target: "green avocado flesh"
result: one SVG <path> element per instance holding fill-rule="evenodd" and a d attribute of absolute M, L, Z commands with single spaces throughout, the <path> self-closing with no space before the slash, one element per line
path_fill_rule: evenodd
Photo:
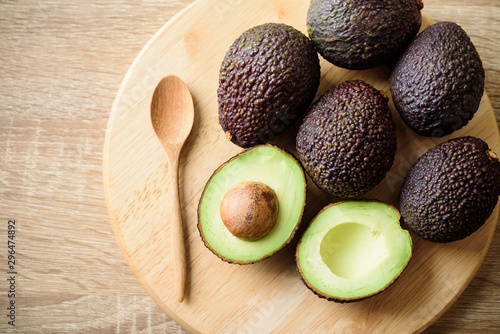
<path fill-rule="evenodd" d="M 306 182 L 305 175 L 298 161 L 291 155 L 272 145 L 261 145 L 245 151 L 234 157 L 217 169 L 207 183 L 200 200 L 198 211 L 198 227 L 205 245 L 213 252 L 222 259 L 229 262 L 241 264 L 254 263 L 270 256 L 286 245 L 292 238 L 301 220 L 306 197 Z M 262 238 L 250 241 L 239 238 L 230 233 L 222 221 L 220 214 L 220 208 L 223 197 L 226 193 L 237 185 L 248 181 L 259 182 L 268 186 L 275 192 L 279 205 L 279 211 L 277 220 L 273 228 Z"/>
<path fill-rule="evenodd" d="M 400 275 L 412 256 L 412 240 L 409 233 L 401 228 L 399 221 L 400 216 L 398 211 L 391 206 L 377 201 L 347 201 L 332 204 L 324 208 L 314 219 L 301 238 L 298 246 L 296 255 L 298 268 L 306 285 L 320 297 L 339 302 L 355 301 L 371 296 L 384 290 Z"/>

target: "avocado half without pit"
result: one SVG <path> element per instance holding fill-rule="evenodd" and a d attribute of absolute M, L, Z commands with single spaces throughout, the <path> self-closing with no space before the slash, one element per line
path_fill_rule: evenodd
<path fill-rule="evenodd" d="M 301 221 L 306 198 L 306 180 L 304 172 L 300 164 L 294 156 L 275 146 L 268 144 L 251 148 L 233 157 L 218 168 L 209 179 L 202 193 L 198 208 L 198 228 L 205 246 L 221 259 L 229 263 L 246 264 L 258 262 L 276 253 L 291 241 Z"/>
<path fill-rule="evenodd" d="M 306 286 L 320 297 L 337 302 L 351 302 L 361 300 L 381 292 L 390 286 L 401 274 L 407 265 L 412 255 L 413 244 L 410 234 L 399 225 L 400 215 L 397 209 L 383 202 L 371 201 L 351 200 L 332 204 L 323 208 L 313 220 L 300 239 L 296 252 L 297 267 Z"/>

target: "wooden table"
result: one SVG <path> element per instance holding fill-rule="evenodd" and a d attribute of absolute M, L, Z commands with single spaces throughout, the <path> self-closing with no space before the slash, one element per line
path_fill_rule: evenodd
<path fill-rule="evenodd" d="M 41 1 L 0 1 L 0 209 L 0 333 L 184 333 L 183 329 L 161 311 L 137 282 L 118 248 L 108 217 L 103 193 L 102 166 L 103 142 L 110 109 L 118 87 L 132 61 L 147 41 L 166 21 L 193 1 L 154 0 L 139 2 L 130 0 L 108 1 L 93 0 L 73 2 L 51 0 Z M 486 72 L 486 89 L 495 110 L 497 123 L 500 123 L 500 18 L 500 2 L 496 0 L 461 1 L 443 0 L 425 0 L 424 13 L 436 21 L 450 20 L 459 23 L 470 35 L 482 58 Z M 477 275 L 456 303 L 432 326 L 424 333 L 498 333 L 500 329 L 500 232 L 498 228 L 489 251 Z M 16 225 L 15 243 L 15 303 L 16 309 L 15 328 L 7 324 L 10 286 L 7 262 L 8 224 L 14 220 Z"/>

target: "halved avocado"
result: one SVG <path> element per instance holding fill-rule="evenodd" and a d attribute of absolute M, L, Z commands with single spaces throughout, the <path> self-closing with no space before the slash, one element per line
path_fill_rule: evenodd
<path fill-rule="evenodd" d="M 296 252 L 297 267 L 306 286 L 320 297 L 337 302 L 349 302 L 361 300 L 381 292 L 391 285 L 401 274 L 411 258 L 413 246 L 410 234 L 399 225 L 400 215 L 397 209 L 383 202 L 367 200 L 355 200 L 335 203 L 323 208 L 313 220 L 299 241 Z"/>
<path fill-rule="evenodd" d="M 233 157 L 217 169 L 208 181 L 202 193 L 198 208 L 198 229 L 205 245 L 215 254 L 223 260 L 231 263 L 246 264 L 258 262 L 272 255 L 289 243 L 293 237 L 301 221 L 306 198 L 306 179 L 305 174 L 299 162 L 294 156 L 275 146 L 267 144 L 253 147 Z M 248 237 L 249 233 L 235 233 L 241 229 L 233 227 L 229 230 L 225 225 L 232 226 L 231 222 L 224 222 L 221 217 L 221 208 L 225 217 L 234 221 L 240 221 L 233 217 L 243 217 L 243 222 L 238 224 L 252 223 L 258 219 L 244 219 L 248 216 L 268 210 L 266 203 L 270 205 L 271 211 L 277 210 L 277 218 L 271 224 L 264 224 L 271 229 L 258 235 L 258 238 Z M 228 200 L 226 194 L 235 197 L 237 192 L 254 191 L 256 193 L 244 196 L 240 207 L 233 204 L 221 206 L 222 202 Z M 250 209 L 252 196 L 256 197 L 254 205 L 261 208 L 255 213 Z M 235 215 L 228 215 L 228 207 L 238 210 Z M 261 226 L 249 226 L 246 230 L 261 229 Z M 275 199 L 269 193 L 274 193 Z"/>

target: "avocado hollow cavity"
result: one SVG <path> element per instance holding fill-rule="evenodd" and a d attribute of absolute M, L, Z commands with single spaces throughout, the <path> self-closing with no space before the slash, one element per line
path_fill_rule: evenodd
<path fill-rule="evenodd" d="M 380 231 L 374 230 L 361 223 L 350 222 L 341 224 L 335 226 L 328 231 L 323 238 L 320 245 L 320 254 L 323 261 L 333 273 L 337 276 L 345 279 L 349 279 L 365 275 L 382 263 L 389 255 L 384 236 Z"/>
<path fill-rule="evenodd" d="M 218 167 L 207 182 L 201 196 L 198 208 L 198 229 L 205 246 L 221 259 L 227 262 L 241 264 L 248 264 L 260 261 L 272 255 L 287 245 L 292 239 L 301 221 L 306 198 L 306 181 L 305 174 L 298 160 L 291 154 L 273 145 L 259 145 L 248 149 L 233 157 Z M 276 195 L 277 216 L 274 225 L 260 238 L 249 240 L 233 234 L 224 222 L 221 213 L 221 206 L 225 196 L 233 189 L 238 186 L 245 188 L 254 183 L 265 185 L 264 189 L 270 188 Z M 247 210 L 243 204 L 240 211 Z M 262 203 L 267 203 L 266 198 Z"/>
<path fill-rule="evenodd" d="M 401 274 L 411 258 L 413 245 L 410 235 L 406 230 L 402 229 L 399 223 L 400 214 L 394 207 L 378 201 L 358 200 L 354 200 L 332 204 L 324 208 L 313 220 L 302 236 L 297 247 L 296 255 L 297 265 L 302 278 L 307 287 L 320 297 L 339 302 L 349 302 L 364 299 L 381 292 L 391 285 Z"/>

